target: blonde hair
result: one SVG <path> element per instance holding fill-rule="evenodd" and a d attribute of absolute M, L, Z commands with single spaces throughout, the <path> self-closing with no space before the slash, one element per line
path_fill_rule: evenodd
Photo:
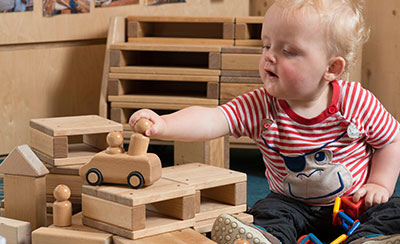
<path fill-rule="evenodd" d="M 364 0 L 275 0 L 275 3 L 284 8 L 285 13 L 288 14 L 295 10 L 301 10 L 305 7 L 313 7 L 321 17 L 321 22 L 324 26 L 324 33 L 327 39 L 327 50 L 330 55 L 339 56 L 343 57 L 346 61 L 346 70 L 356 62 L 357 57 L 357 53 L 368 39 L 369 35 L 369 30 L 365 25 L 364 19 L 362 13 L 364 5 Z"/>

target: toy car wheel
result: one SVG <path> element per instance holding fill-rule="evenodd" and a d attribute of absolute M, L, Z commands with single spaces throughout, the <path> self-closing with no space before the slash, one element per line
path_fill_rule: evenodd
<path fill-rule="evenodd" d="M 127 180 L 129 186 L 134 189 L 138 189 L 142 187 L 144 184 L 144 179 L 141 173 L 136 171 L 132 172 L 128 175 Z"/>
<path fill-rule="evenodd" d="M 94 186 L 99 185 L 103 182 L 103 177 L 101 173 L 98 169 L 94 168 L 92 168 L 88 170 L 86 174 L 86 180 L 88 183 L 89 184 Z"/>

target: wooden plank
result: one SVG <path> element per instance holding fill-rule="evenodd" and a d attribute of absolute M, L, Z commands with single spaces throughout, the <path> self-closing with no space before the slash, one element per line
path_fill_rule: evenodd
<path fill-rule="evenodd" d="M 5 217 L 25 221 L 30 222 L 32 230 L 33 230 L 42 226 L 46 226 L 46 189 L 45 176 L 37 177 L 5 175 L 4 180 Z"/>
<path fill-rule="evenodd" d="M 69 150 L 68 157 L 66 158 L 52 158 L 40 152 L 41 151 L 34 150 L 35 154 L 37 155 L 39 159 L 48 164 L 52 166 L 57 166 L 78 165 L 82 165 L 88 163 L 96 153 L 100 152 L 100 150 L 85 144 L 81 143 L 79 144 L 70 144 L 69 146 Z"/>
<path fill-rule="evenodd" d="M 264 19 L 264 17 L 262 16 L 247 16 L 245 17 L 237 17 L 235 18 L 235 22 L 236 24 L 240 23 L 257 24 L 262 24 Z"/>
<path fill-rule="evenodd" d="M 192 82 L 219 82 L 219 77 L 217 76 L 211 76 L 189 75 L 174 75 L 146 74 L 124 73 L 110 73 L 109 76 L 110 79 L 118 79 L 139 80 L 148 80 L 169 81 L 180 81 L 185 82 L 183 81 Z"/>
<path fill-rule="evenodd" d="M 109 26 L 107 40 L 105 56 L 103 68 L 103 72 L 102 79 L 100 96 L 99 103 L 99 115 L 105 118 L 108 118 L 107 96 L 108 80 L 108 76 L 110 64 L 110 53 L 111 45 L 115 43 L 125 41 L 125 18 L 121 16 L 116 16 L 111 18 Z"/>
<path fill-rule="evenodd" d="M 143 51 L 157 51 L 180 52 L 221 52 L 221 46 L 204 46 L 201 44 L 197 44 L 189 43 L 186 45 L 182 45 L 178 43 L 162 43 L 157 45 L 150 43 L 145 43 L 122 42 L 116 43 L 111 45 L 110 48 L 114 50 L 120 50 Z M 139 38 L 134 38 L 137 39 Z M 191 40 L 193 39 L 188 39 Z"/>
<path fill-rule="evenodd" d="M 260 78 L 260 75 L 258 71 L 221 71 L 221 76 L 236 77 L 256 77 Z"/>
<path fill-rule="evenodd" d="M 240 95 L 254 90 L 263 86 L 260 84 L 247 84 L 227 83 L 221 83 L 220 86 L 220 99 L 223 100 L 229 100 L 234 98 Z"/>
<path fill-rule="evenodd" d="M 197 213 L 195 217 L 196 222 L 212 218 L 217 218 L 220 214 L 224 213 L 233 214 L 238 213 L 245 212 L 247 208 L 247 204 L 237 205 L 237 206 L 224 203 L 212 200 L 213 199 L 202 198 L 202 201 L 200 207 L 200 213 Z"/>
<path fill-rule="evenodd" d="M 127 67 L 110 67 L 110 72 L 113 73 L 128 73 L 143 74 L 166 75 L 190 75 L 213 76 L 219 76 L 222 72 L 219 70 L 199 68 L 186 68 L 168 67 L 164 67 L 150 66 L 152 67 L 144 66 L 129 66 Z"/>
<path fill-rule="evenodd" d="M 27 244 L 31 243 L 31 226 L 29 222 L 12 219 L 3 217 L 0 217 L 0 236 L 4 237 L 6 239 L 7 243 L 23 244 Z"/>
<path fill-rule="evenodd" d="M 67 244 L 71 243 L 82 244 L 112 244 L 112 235 L 110 234 L 89 232 L 69 230 L 65 229 L 60 229 L 52 228 L 42 227 L 32 232 L 32 244 L 55 244 L 53 243 L 62 244 Z"/>
<path fill-rule="evenodd" d="M 132 15 L 127 17 L 128 22 L 129 21 L 133 21 L 152 22 L 178 22 L 199 23 L 215 23 L 234 22 L 234 17 L 217 17 L 209 16 L 205 17 L 199 16 L 132 16 Z"/>
<path fill-rule="evenodd" d="M 122 125 L 113 121 L 103 118 L 97 115 L 83 115 L 81 116 L 57 117 L 52 118 L 36 119 L 32 119 L 30 122 L 30 127 L 52 136 L 67 136 L 88 134 L 103 133 L 108 133 L 109 131 L 116 130 L 122 131 Z"/>
<path fill-rule="evenodd" d="M 239 54 L 262 54 L 263 49 L 259 47 L 248 47 L 230 46 L 224 46 L 226 47 L 222 47 L 221 51 L 222 53 Z"/>
<path fill-rule="evenodd" d="M 121 81 L 117 79 L 109 79 L 108 82 L 107 95 L 122 95 L 124 94 L 124 90 L 122 84 L 121 86 Z M 125 67 L 117 67 L 120 68 L 127 68 Z M 111 120 L 113 120 L 112 118 Z"/>
<path fill-rule="evenodd" d="M 32 128 L 30 128 L 30 141 L 29 145 L 33 148 L 34 148 L 52 157 L 56 158 L 60 158 L 67 157 L 68 151 L 68 139 L 66 136 L 54 137 Z"/>
<path fill-rule="evenodd" d="M 124 102 L 115 102 L 111 103 L 111 108 L 128 108 L 137 109 L 146 108 L 154 110 L 179 110 L 187 107 L 192 105 L 182 104 L 173 104 L 147 103 L 136 103 L 130 102 L 132 103 Z M 201 106 L 214 107 L 218 105 L 218 100 L 213 99 L 209 99 L 212 100 L 213 105 L 208 104 L 210 103 L 204 104 L 198 104 L 196 105 Z"/>
<path fill-rule="evenodd" d="M 223 24 L 223 39 L 234 39 L 235 37 L 235 24 L 232 22 L 226 22 L 224 23 Z"/>
<path fill-rule="evenodd" d="M 82 220 L 83 217 L 81 212 L 78 213 L 73 215 L 72 218 L 72 222 L 71 226 L 66 226 L 62 227 L 54 226 L 53 224 L 48 226 L 49 228 L 62 229 L 78 231 L 93 232 L 98 233 L 102 233 L 109 234 L 105 232 L 88 226 L 83 225 Z"/>
<path fill-rule="evenodd" d="M 235 40 L 235 46 L 241 47 L 239 46 L 254 47 L 259 47 L 259 48 L 263 46 L 262 41 L 260 40 L 254 40 L 250 39 L 252 40 Z"/>
<path fill-rule="evenodd" d="M 177 182 L 181 182 L 193 187 L 197 190 L 201 190 L 220 186 L 225 185 L 246 181 L 246 175 L 247 174 L 231 170 L 213 166 L 199 163 L 188 163 L 190 164 L 185 164 L 168 167 L 162 169 L 162 179 L 172 179 Z"/>
<path fill-rule="evenodd" d="M 96 197 L 85 194 L 82 194 L 82 212 L 83 216 L 119 227 L 130 230 L 137 230 L 145 228 L 145 220 L 146 216 L 145 213 L 146 209 L 145 205 L 132 206 L 128 206 Z"/>
<path fill-rule="evenodd" d="M 209 55 L 209 68 L 212 69 L 220 69 L 221 67 L 221 55 L 218 51 L 218 53 L 212 52 Z"/>
<path fill-rule="evenodd" d="M 220 86 L 219 83 L 213 82 L 208 82 L 207 85 L 207 93 L 206 95 L 208 99 L 218 99 L 219 95 Z"/>
<path fill-rule="evenodd" d="M 80 165 L 76 165 L 58 166 L 54 166 L 47 164 L 45 164 L 46 168 L 49 170 L 50 174 L 54 174 L 69 175 L 79 175 L 79 168 L 82 166 Z"/>
<path fill-rule="evenodd" d="M 240 183 L 235 183 L 233 184 L 216 187 L 202 190 L 201 192 L 201 196 L 207 198 L 215 200 L 219 202 L 227 203 L 233 205 L 237 205 L 246 204 L 247 198 L 247 191 L 246 182 L 238 182 Z"/>
<path fill-rule="evenodd" d="M 221 69 L 224 70 L 242 70 L 249 71 L 258 70 L 258 63 L 261 56 L 262 55 L 256 54 L 238 54 L 226 53 L 222 53 Z"/>
<path fill-rule="evenodd" d="M 154 212 L 148 211 L 146 213 L 146 228 L 140 230 L 132 231 L 125 229 L 112 225 L 98 221 L 85 217 L 83 219 L 83 223 L 86 225 L 106 231 L 117 235 L 131 239 L 137 239 L 164 233 L 192 227 L 195 223 L 194 219 L 182 220 L 178 220 L 174 218 L 158 214 Z"/>
<path fill-rule="evenodd" d="M 234 40 L 222 39 L 214 39 L 208 38 L 210 39 L 202 38 L 167 38 L 147 37 L 143 37 L 141 38 L 128 38 L 128 42 L 131 43 L 141 43 L 162 44 L 166 44 L 187 45 L 234 45 Z"/>
<path fill-rule="evenodd" d="M 199 104 L 212 106 L 215 105 L 215 99 L 200 98 L 190 97 L 168 96 L 156 96 L 136 95 L 125 95 L 121 96 L 109 96 L 109 101 L 112 102 L 129 102 L 136 103 L 134 102 L 151 103 L 176 104 L 187 105 L 185 106 L 193 105 L 197 105 Z"/>
<path fill-rule="evenodd" d="M 178 198 L 150 204 L 146 206 L 147 210 L 148 210 L 169 216 L 184 220 L 194 218 L 196 209 L 195 211 L 196 206 L 195 201 L 195 195 L 189 195 L 191 196 L 186 196 Z"/>
<path fill-rule="evenodd" d="M 211 218 L 211 219 L 202 220 L 200 221 L 196 221 L 196 222 L 193 228 L 196 232 L 203 233 L 211 232 L 213 224 L 215 220 L 215 218 Z M 249 214 L 243 213 L 236 213 L 238 214 L 233 214 L 231 215 L 239 219 L 245 223 L 253 223 L 253 216 Z"/>
<path fill-rule="evenodd" d="M 223 83 L 245 83 L 256 84 L 260 84 L 261 87 L 263 83 L 261 78 L 259 77 L 244 77 L 226 76 L 221 76 L 220 82 Z M 241 84 L 245 86 L 248 84 Z"/>
<path fill-rule="evenodd" d="M 158 244 L 162 243 L 175 244 L 212 244 L 216 242 L 214 242 L 198 232 L 190 228 L 186 228 L 188 229 L 179 230 L 152 236 L 136 240 L 132 240 L 128 239 L 115 235 L 113 238 L 114 244 Z"/>
<path fill-rule="evenodd" d="M 191 186 L 186 185 L 169 179 L 164 179 L 162 178 L 153 184 L 144 188 L 138 189 L 132 189 L 127 186 L 118 186 L 106 185 L 98 187 L 91 186 L 87 185 L 83 185 L 82 189 L 82 193 L 100 198 L 106 200 L 129 206 L 135 206 L 157 202 L 163 201 L 195 194 L 195 189 Z"/>

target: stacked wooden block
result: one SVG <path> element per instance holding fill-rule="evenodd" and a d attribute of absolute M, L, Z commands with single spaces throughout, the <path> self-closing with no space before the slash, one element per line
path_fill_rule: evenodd
<path fill-rule="evenodd" d="M 188 164 L 164 168 L 161 179 L 148 187 L 137 190 L 122 186 L 114 186 L 106 185 L 97 187 L 84 185 L 82 191 L 82 205 L 83 223 L 88 226 L 108 232 L 130 239 L 136 239 L 182 229 L 198 226 L 202 231 L 207 232 L 211 230 L 212 222 L 220 213 L 240 214 L 246 210 L 246 174 L 198 163 Z"/>
<path fill-rule="evenodd" d="M 30 146 L 35 153 L 44 164 L 50 172 L 46 177 L 46 194 L 47 202 L 50 206 L 55 200 L 53 193 L 54 188 L 60 184 L 68 185 L 71 190 L 71 196 L 70 200 L 73 205 L 74 212 L 80 211 L 81 207 L 81 194 L 82 180 L 79 176 L 79 168 L 86 163 L 97 153 L 106 148 L 106 135 L 112 130 L 122 131 L 122 125 L 113 121 L 106 119 L 96 115 L 85 115 L 83 116 L 57 117 L 55 118 L 33 119 L 30 122 Z M 49 221 L 51 221 L 51 206 L 47 210 L 50 215 Z"/>

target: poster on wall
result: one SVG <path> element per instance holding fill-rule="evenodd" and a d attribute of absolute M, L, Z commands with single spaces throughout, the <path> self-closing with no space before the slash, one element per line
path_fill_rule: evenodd
<path fill-rule="evenodd" d="M 98 7 L 109 7 L 122 6 L 127 5 L 138 4 L 139 2 L 139 0 L 94 0 L 96 9 Z"/>
<path fill-rule="evenodd" d="M 43 15 L 46 16 L 51 16 L 63 14 L 70 14 L 85 13 L 89 13 L 90 11 L 90 0 L 43 0 Z"/>
<path fill-rule="evenodd" d="M 171 3 L 183 3 L 187 1 L 185 0 L 146 0 L 145 3 L 145 5 L 157 5 Z"/>
<path fill-rule="evenodd" d="M 0 13 L 15 12 L 23 12 L 32 11 L 33 9 L 33 0 L 0 0 Z"/>

